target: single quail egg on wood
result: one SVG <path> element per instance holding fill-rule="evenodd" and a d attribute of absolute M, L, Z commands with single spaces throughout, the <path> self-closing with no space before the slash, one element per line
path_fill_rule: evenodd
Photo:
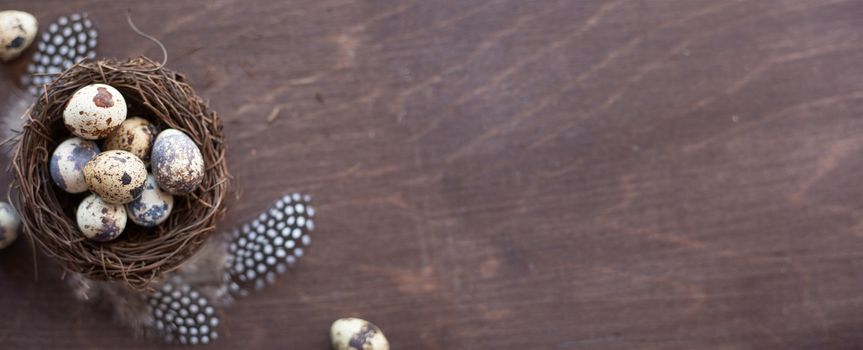
<path fill-rule="evenodd" d="M 204 161 L 200 150 L 191 138 L 181 131 L 174 129 L 167 129 L 158 134 L 151 155 L 151 168 L 158 184 L 161 188 L 173 194 L 184 194 L 194 191 L 203 180 L 204 172 Z"/>
<path fill-rule="evenodd" d="M 5 11 L 0 11 L 0 61 L 9 61 L 19 56 L 33 42 L 38 30 L 38 24 L 36 18 L 32 15 L 26 12 L 20 11 L 9 10 Z"/>
<path fill-rule="evenodd" d="M 151 150 L 153 144 L 158 133 L 156 127 L 151 123 L 145 119 L 140 117 L 133 117 L 127 119 L 120 124 L 120 126 L 109 135 L 104 142 L 104 146 L 105 150 L 122 150 L 130 152 L 138 157 L 146 163 L 149 163 Z"/>
<path fill-rule="evenodd" d="M 142 195 L 126 205 L 126 209 L 129 219 L 140 226 L 151 227 L 158 225 L 165 221 L 169 216 L 172 210 L 174 201 L 172 195 L 159 189 L 153 175 L 148 175 L 147 180 Z"/>
<path fill-rule="evenodd" d="M 330 332 L 333 348 L 336 350 L 389 350 L 389 343 L 381 330 L 373 324 L 365 320 L 357 318 L 343 318 L 337 320 L 332 324 Z"/>
<path fill-rule="evenodd" d="M 92 140 L 104 138 L 111 134 L 127 117 L 127 105 L 121 93 L 113 87 L 105 84 L 92 84 L 83 87 L 75 92 L 68 102 L 63 113 L 64 124 L 74 134 L 85 139 Z"/>
<path fill-rule="evenodd" d="M 126 204 L 141 196 L 145 186 L 147 175 L 146 167 L 140 159 L 128 151 L 112 150 L 103 152 L 95 156 L 84 168 L 84 177 L 89 189 L 98 195 L 106 202 L 116 204 Z"/>
<path fill-rule="evenodd" d="M 98 145 L 94 142 L 76 137 L 72 137 L 64 141 L 55 149 L 50 160 L 49 167 L 50 173 L 53 180 L 56 185 L 66 192 L 71 193 L 81 193 L 87 191 L 88 187 L 84 177 L 83 170 L 86 164 L 100 152 Z"/>
<path fill-rule="evenodd" d="M 8 247 L 11 243 L 15 241 L 18 235 L 18 229 L 20 225 L 20 220 L 14 208 L 9 204 L 5 202 L 0 202 L 0 249 Z"/>
<path fill-rule="evenodd" d="M 76 217 L 79 230 L 89 239 L 103 242 L 115 239 L 122 233 L 125 228 L 127 221 L 127 217 L 125 209 L 122 205 L 108 203 L 95 194 L 91 194 L 82 201 L 77 208 Z"/>

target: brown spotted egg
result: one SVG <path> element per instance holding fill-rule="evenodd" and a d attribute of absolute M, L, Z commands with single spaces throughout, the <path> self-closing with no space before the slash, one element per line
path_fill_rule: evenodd
<path fill-rule="evenodd" d="M 113 204 L 105 202 L 98 195 L 92 194 L 82 201 L 79 205 L 76 214 L 77 226 L 86 238 L 98 241 L 109 241 L 117 238 L 124 231 L 127 221 L 127 217 L 125 209 L 122 205 Z"/>
<path fill-rule="evenodd" d="M 32 15 L 26 12 L 20 11 L 9 10 L 5 11 L 0 11 L 0 61 L 9 61 L 19 56 L 33 41 L 37 33 L 38 27 L 36 18 Z"/>
<path fill-rule="evenodd" d="M 330 331 L 332 345 L 335 350 L 389 350 L 389 345 L 388 341 L 381 330 L 376 326 L 370 322 L 359 318 L 344 318 L 336 320 L 332 325 Z"/>
<path fill-rule="evenodd" d="M 173 194 L 183 194 L 191 192 L 202 182 L 204 174 L 204 163 L 202 155 L 199 149 L 192 139 L 181 131 L 174 129 L 167 129 L 158 134 L 151 155 L 151 168 L 159 187 Z"/>
<path fill-rule="evenodd" d="M 20 220 L 14 208 L 6 202 L 0 202 L 0 249 L 5 248 L 15 241 L 18 235 L 18 229 L 20 225 Z"/>
<path fill-rule="evenodd" d="M 121 93 L 113 87 L 103 84 L 90 84 L 76 91 L 67 103 L 63 113 L 64 124 L 74 135 L 90 140 L 102 139 L 111 134 L 127 117 L 127 105 Z"/>
<path fill-rule="evenodd" d="M 85 181 L 83 170 L 86 164 L 101 151 L 95 142 L 76 137 L 72 137 L 62 142 L 54 151 L 49 163 L 49 168 L 52 179 L 56 185 L 66 192 L 71 193 L 81 193 L 87 191 L 88 187 Z"/>
<path fill-rule="evenodd" d="M 127 119 L 120 124 L 120 126 L 109 135 L 104 142 L 104 146 L 105 150 L 122 150 L 130 152 L 138 157 L 146 163 L 148 163 L 150 158 L 151 149 L 157 135 L 157 131 L 156 127 L 144 118 L 137 117 L 133 117 Z"/>
<path fill-rule="evenodd" d="M 101 197 L 104 201 L 114 204 L 126 204 L 139 197 L 142 193 L 146 184 L 147 173 L 145 165 L 138 157 L 127 151 L 113 150 L 103 152 L 95 156 L 84 168 L 84 177 L 89 189 Z"/>
<path fill-rule="evenodd" d="M 145 187 L 141 196 L 126 205 L 126 209 L 129 219 L 140 226 L 151 227 L 158 225 L 165 221 L 169 216 L 172 210 L 174 201 L 172 195 L 159 189 L 153 175 L 148 175 Z"/>

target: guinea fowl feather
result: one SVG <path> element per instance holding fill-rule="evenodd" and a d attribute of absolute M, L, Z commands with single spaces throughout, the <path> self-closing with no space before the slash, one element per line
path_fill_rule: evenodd
<path fill-rule="evenodd" d="M 295 193 L 281 198 L 271 207 L 249 222 L 232 231 L 213 235 L 199 252 L 175 271 L 167 275 L 162 282 L 154 285 L 155 293 L 133 291 L 121 283 L 93 281 L 72 273 L 67 279 L 76 297 L 81 300 L 95 303 L 113 310 L 114 318 L 130 327 L 139 335 L 160 337 L 167 342 L 188 345 L 206 344 L 218 338 L 218 308 L 231 305 L 237 297 L 245 296 L 275 282 L 276 278 L 299 259 L 304 254 L 303 249 L 311 243 L 309 232 L 314 229 L 313 219 L 315 212 L 309 196 Z"/>

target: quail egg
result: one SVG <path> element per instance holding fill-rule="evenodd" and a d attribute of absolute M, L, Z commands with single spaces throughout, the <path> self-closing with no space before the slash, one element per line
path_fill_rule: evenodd
<path fill-rule="evenodd" d="M 144 163 L 130 152 L 117 150 L 103 152 L 95 156 L 84 168 L 84 177 L 89 189 L 101 197 L 104 201 L 114 204 L 126 204 L 139 197 L 143 192 L 147 176 L 147 172 Z"/>
<path fill-rule="evenodd" d="M 92 140 L 104 138 L 111 134 L 127 117 L 127 106 L 124 98 L 118 90 L 111 86 L 104 84 L 90 84 L 76 91 L 69 100 L 63 112 L 63 117 L 66 127 L 74 134 L 85 139 Z"/>
<path fill-rule="evenodd" d="M 9 10 L 5 11 L 0 11 L 0 61 L 9 61 L 19 56 L 33 42 L 38 30 L 38 24 L 36 18 L 32 15 L 26 12 L 20 11 Z"/>
<path fill-rule="evenodd" d="M 79 205 L 76 214 L 77 224 L 81 232 L 89 239 L 103 242 L 112 240 L 118 237 L 124 231 L 127 221 L 127 217 L 125 209 L 122 205 L 108 203 L 104 201 L 97 195 L 91 194 L 82 201 Z"/>
<path fill-rule="evenodd" d="M 182 132 L 175 129 L 168 129 L 159 133 L 153 146 L 151 157 L 151 168 L 159 187 L 173 194 L 182 194 L 192 192 L 202 182 L 204 174 L 204 163 L 202 155 L 199 149 L 192 139 Z"/>
<path fill-rule="evenodd" d="M 107 150 L 122 150 L 130 152 L 138 157 L 146 163 L 148 163 L 150 158 L 151 149 L 157 135 L 157 130 L 155 126 L 145 119 L 140 117 L 133 117 L 127 119 L 121 123 L 119 127 L 110 134 L 106 139 L 103 146 Z"/>
<path fill-rule="evenodd" d="M 174 201 L 172 195 L 159 189 L 153 175 L 148 175 L 147 180 L 142 195 L 126 205 L 126 209 L 129 219 L 140 226 L 149 227 L 158 225 L 165 221 L 169 216 L 172 210 Z"/>
<path fill-rule="evenodd" d="M 357 318 L 343 318 L 337 320 L 332 324 L 330 332 L 332 344 L 335 350 L 389 350 L 389 345 L 388 341 L 380 329 L 373 324 L 365 320 Z"/>
<path fill-rule="evenodd" d="M 8 247 L 11 243 L 15 241 L 18 235 L 18 229 L 20 225 L 20 220 L 14 208 L 9 204 L 5 202 L 0 202 L 0 249 Z"/>
<path fill-rule="evenodd" d="M 55 149 L 50 160 L 49 167 L 50 173 L 53 180 L 56 185 L 66 192 L 71 193 L 80 193 L 85 192 L 88 188 L 84 178 L 83 170 L 86 164 L 100 152 L 99 148 L 95 142 L 76 137 L 72 137 L 64 141 Z"/>

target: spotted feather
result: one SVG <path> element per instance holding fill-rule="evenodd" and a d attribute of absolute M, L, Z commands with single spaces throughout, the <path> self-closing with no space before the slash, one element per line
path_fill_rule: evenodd
<path fill-rule="evenodd" d="M 232 231 L 228 251 L 224 281 L 229 292 L 236 296 L 247 296 L 251 290 L 261 290 L 265 285 L 274 283 L 278 275 L 282 274 L 302 257 L 311 242 L 310 232 L 314 229 L 314 220 L 315 211 L 311 204 L 311 196 L 294 193 L 281 198 L 269 209 L 250 222 Z"/>
<path fill-rule="evenodd" d="M 43 87 L 53 81 L 55 75 L 67 69 L 77 62 L 85 58 L 92 59 L 96 58 L 96 49 L 98 42 L 98 33 L 87 13 L 77 13 L 66 16 L 62 16 L 48 25 L 47 29 L 43 30 L 37 44 L 37 51 L 32 58 L 32 62 L 26 67 L 26 74 L 21 75 L 21 83 L 30 94 L 35 96 L 41 94 Z"/>

